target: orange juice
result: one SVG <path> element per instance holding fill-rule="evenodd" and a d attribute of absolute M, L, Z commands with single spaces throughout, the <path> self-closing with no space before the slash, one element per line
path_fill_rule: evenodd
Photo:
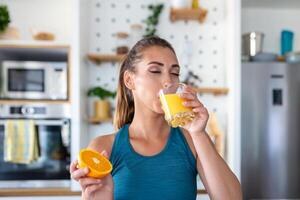
<path fill-rule="evenodd" d="M 195 116 L 192 110 L 192 108 L 188 107 L 186 107 L 182 104 L 185 100 L 182 98 L 180 98 L 179 94 L 162 94 L 160 95 L 160 99 L 162 106 L 162 107 L 165 113 L 165 118 L 172 127 L 183 126 L 191 121 L 192 121 Z"/>

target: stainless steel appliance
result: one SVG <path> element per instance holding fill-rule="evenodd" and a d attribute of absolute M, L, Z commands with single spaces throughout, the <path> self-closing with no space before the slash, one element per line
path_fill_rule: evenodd
<path fill-rule="evenodd" d="M 260 32 L 250 32 L 242 35 L 242 53 L 243 57 L 249 57 L 249 58 L 254 56 L 258 53 L 262 52 L 263 48 L 263 44 L 264 34 Z"/>
<path fill-rule="evenodd" d="M 40 104 L 35 104 L 33 105 L 0 105 L 0 188 L 20 188 L 24 187 L 28 188 L 45 187 L 70 187 L 70 177 L 68 169 L 70 162 L 70 141 L 71 137 L 70 130 L 70 109 L 69 105 L 53 104 L 48 105 Z M 40 153 L 39 159 L 29 164 L 17 164 L 9 162 L 5 162 L 3 157 L 4 151 L 3 146 L 5 134 L 6 122 L 10 119 L 34 119 L 37 135 Z"/>
<path fill-rule="evenodd" d="M 9 61 L 5 60 L 7 61 L 2 61 L 1 72 L 1 98 L 8 99 L 38 99 L 61 100 L 65 100 L 68 98 L 67 83 L 68 85 L 67 76 L 67 62 L 60 62 L 38 61 Z"/>
<path fill-rule="evenodd" d="M 242 147 L 241 151 L 242 155 L 241 177 L 244 199 L 299 199 L 300 197 L 300 133 L 300 65 L 296 65 L 281 63 L 243 63 L 242 68 L 242 139 L 241 143 Z"/>

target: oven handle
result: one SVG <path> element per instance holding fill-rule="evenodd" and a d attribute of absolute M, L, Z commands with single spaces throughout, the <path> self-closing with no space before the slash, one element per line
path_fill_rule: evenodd
<path fill-rule="evenodd" d="M 58 125 L 60 126 L 65 125 L 69 125 L 69 121 L 67 120 L 49 120 L 37 119 L 33 119 L 35 124 L 38 125 L 56 126 Z M 0 120 L 0 125 L 5 125 L 7 121 L 7 119 L 5 120 Z M 14 120 L 16 119 L 11 119 Z M 26 120 L 25 118 L 24 120 Z"/>

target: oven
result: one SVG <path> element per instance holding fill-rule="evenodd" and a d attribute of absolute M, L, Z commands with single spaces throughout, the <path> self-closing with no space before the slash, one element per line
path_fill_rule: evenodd
<path fill-rule="evenodd" d="M 0 105 L 0 188 L 19 188 L 70 187 L 70 176 L 69 172 L 70 158 L 70 144 L 71 136 L 70 132 L 71 124 L 68 105 L 53 104 L 49 105 Z M 5 146 L 4 141 L 6 136 L 5 133 L 7 126 L 9 120 L 19 121 L 30 120 L 34 122 L 34 126 L 39 152 L 38 158 L 30 163 L 21 163 L 7 162 L 4 157 Z"/>

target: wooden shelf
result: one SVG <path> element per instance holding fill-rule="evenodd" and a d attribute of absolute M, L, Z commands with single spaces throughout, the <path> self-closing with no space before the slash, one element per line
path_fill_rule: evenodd
<path fill-rule="evenodd" d="M 65 42 L 55 41 L 45 41 L 27 40 L 0 40 L 0 47 L 3 48 L 69 48 L 70 46 L 70 44 Z"/>
<path fill-rule="evenodd" d="M 195 88 L 196 91 L 201 94 L 202 93 L 210 93 L 214 95 L 224 95 L 228 94 L 229 90 L 228 88 L 216 88 L 202 87 L 198 87 L 200 88 Z"/>
<path fill-rule="evenodd" d="M 98 119 L 94 117 L 92 117 L 88 119 L 88 122 L 92 124 L 97 124 L 109 122 L 113 122 L 113 119 L 111 118 L 103 120 L 102 119 Z"/>
<path fill-rule="evenodd" d="M 171 8 L 170 13 L 170 20 L 173 22 L 180 20 L 196 20 L 200 22 L 201 23 L 203 23 L 207 15 L 207 10 L 202 8 L 195 9 L 185 8 L 183 9 Z"/>
<path fill-rule="evenodd" d="M 122 62 L 125 56 L 126 55 L 110 54 L 88 54 L 87 56 L 89 60 L 95 63 L 106 62 Z"/>
<path fill-rule="evenodd" d="M 36 103 L 41 104 L 47 103 L 45 104 L 63 104 L 61 103 L 67 104 L 71 103 L 70 100 L 21 100 L 11 99 L 13 100 L 5 99 L 1 99 L 0 102 L 0 104 L 38 104 Z"/>

